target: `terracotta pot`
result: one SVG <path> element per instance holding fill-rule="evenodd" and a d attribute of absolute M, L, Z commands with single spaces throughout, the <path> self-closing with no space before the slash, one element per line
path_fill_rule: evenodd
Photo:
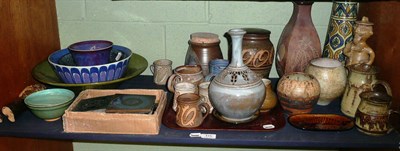
<path fill-rule="evenodd" d="M 312 111 L 313 107 L 317 102 L 320 94 L 320 87 L 318 82 L 316 78 L 309 74 L 304 73 L 300 72 L 294 72 L 296 73 L 287 74 L 282 77 L 278 82 L 277 91 L 278 98 L 283 108 L 289 115 L 296 114 L 309 113 Z"/>
<path fill-rule="evenodd" d="M 319 37 L 317 32 L 312 22 L 311 15 L 311 9 L 313 2 L 305 1 L 293 1 L 294 7 L 293 13 L 288 23 L 285 27 L 282 33 L 277 46 L 276 60 L 275 64 L 279 75 L 280 76 L 294 72 L 303 72 L 305 68 L 312 59 L 321 57 L 321 46 Z"/>
<path fill-rule="evenodd" d="M 346 70 L 344 66 L 340 61 L 332 59 L 326 58 L 318 58 L 313 60 L 312 60 L 308 66 L 306 67 L 305 72 L 306 73 L 313 75 L 318 81 L 320 85 L 321 91 L 319 99 L 317 104 L 320 105 L 325 106 L 329 104 L 335 99 L 339 97 L 343 94 L 346 85 L 347 77 Z"/>
<path fill-rule="evenodd" d="M 250 69 L 244 65 L 241 54 L 242 48 L 242 39 L 245 31 L 241 29 L 232 29 L 228 32 L 232 38 L 232 49 L 233 51 L 231 63 L 218 75 L 212 81 L 209 88 L 209 96 L 211 102 L 218 114 L 214 114 L 218 118 L 223 121 L 231 123 L 243 123 L 251 121 L 255 119 L 258 115 L 257 113 L 262 104 L 264 100 L 265 94 L 265 89 L 264 85 L 259 77 Z"/>

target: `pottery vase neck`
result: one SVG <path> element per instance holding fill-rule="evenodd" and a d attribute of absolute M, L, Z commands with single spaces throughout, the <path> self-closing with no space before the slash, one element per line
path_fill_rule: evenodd
<path fill-rule="evenodd" d="M 296 1 L 294 2 L 293 3 L 293 8 L 294 6 L 293 14 L 291 18 L 291 20 L 299 20 L 297 21 L 298 23 L 305 22 L 311 22 L 312 24 L 311 11 L 311 10 L 313 2 L 300 2 Z"/>
<path fill-rule="evenodd" d="M 231 62 L 229 66 L 232 67 L 240 67 L 244 66 L 244 64 L 242 58 L 242 52 L 241 54 L 242 49 L 242 45 L 243 37 L 246 32 L 244 30 L 240 29 L 232 29 L 227 33 L 231 36 L 232 40 L 232 58 Z"/>

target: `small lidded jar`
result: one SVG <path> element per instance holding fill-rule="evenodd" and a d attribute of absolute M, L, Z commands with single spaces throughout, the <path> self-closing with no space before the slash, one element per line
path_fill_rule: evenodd
<path fill-rule="evenodd" d="M 186 54 L 185 61 L 185 65 L 197 65 L 195 64 L 201 65 L 204 77 L 205 76 L 209 74 L 209 63 L 211 60 L 218 59 L 223 59 L 223 57 L 220 46 L 219 47 L 220 41 L 220 40 L 217 34 L 205 32 L 197 32 L 192 34 L 191 33 L 189 43 L 188 41 L 189 46 Z"/>

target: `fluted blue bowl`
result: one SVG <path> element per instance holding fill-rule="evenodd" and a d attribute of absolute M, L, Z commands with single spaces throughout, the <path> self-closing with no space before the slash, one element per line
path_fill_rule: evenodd
<path fill-rule="evenodd" d="M 131 50 L 123 46 L 113 45 L 111 52 L 110 59 L 110 63 L 98 65 L 88 66 L 77 66 L 74 61 L 68 49 L 63 49 L 56 51 L 49 55 L 48 62 L 52 65 L 53 69 L 61 80 L 66 83 L 78 84 L 85 83 L 94 83 L 115 80 L 123 77 L 129 63 L 132 54 Z M 115 59 L 119 53 L 121 56 L 117 62 Z"/>

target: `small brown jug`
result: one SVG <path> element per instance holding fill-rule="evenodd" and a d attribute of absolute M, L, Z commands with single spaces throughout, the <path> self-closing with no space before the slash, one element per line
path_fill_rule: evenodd
<path fill-rule="evenodd" d="M 188 93 L 178 96 L 177 101 L 177 105 L 176 124 L 181 127 L 185 127 L 189 128 L 196 127 L 200 126 L 209 113 L 210 108 L 208 104 L 204 103 L 204 101 L 201 101 L 205 98 L 193 93 Z"/>

